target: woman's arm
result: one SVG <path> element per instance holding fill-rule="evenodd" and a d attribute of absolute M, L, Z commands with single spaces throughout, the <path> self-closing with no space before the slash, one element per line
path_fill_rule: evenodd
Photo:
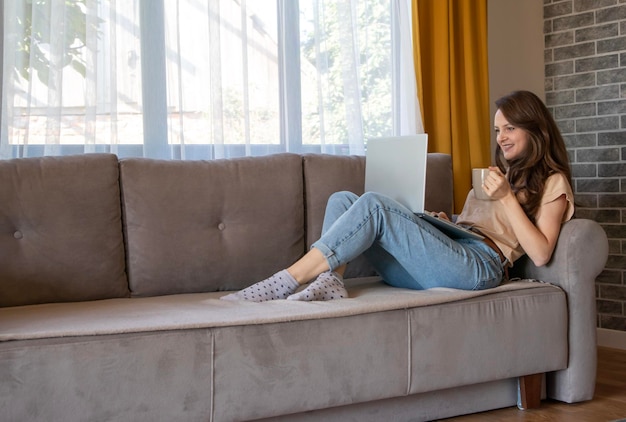
<path fill-rule="evenodd" d="M 499 200 L 503 206 L 516 236 L 523 249 L 536 266 L 542 266 L 548 263 L 554 250 L 560 231 L 563 216 L 567 208 L 567 200 L 564 193 L 552 202 L 541 205 L 534 225 L 524 212 L 505 177 L 497 167 L 490 167 L 491 172 L 485 180 L 485 190 L 492 199 Z"/>

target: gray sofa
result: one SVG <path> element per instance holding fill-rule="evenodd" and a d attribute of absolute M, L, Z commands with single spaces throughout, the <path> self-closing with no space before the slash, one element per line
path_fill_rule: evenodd
<path fill-rule="evenodd" d="M 596 368 L 594 280 L 607 258 L 607 238 L 599 225 L 589 220 L 575 219 L 565 224 L 551 263 L 539 269 L 525 259 L 516 264 L 512 275 L 520 278 L 480 293 L 437 288 L 421 292 L 391 288 L 380 281 L 363 259 L 350 263 L 346 284 L 351 298 L 327 302 L 295 303 L 285 300 L 261 303 L 219 301 L 225 291 L 237 290 L 274 273 L 302 255 L 319 235 L 326 199 L 337 190 L 363 191 L 364 158 L 291 154 L 202 162 L 123 159 L 107 154 L 0 161 L 0 407 L 3 421 L 237 421 L 263 419 L 278 421 L 406 421 L 431 420 L 518 404 L 518 378 L 541 373 L 543 396 L 571 403 L 593 398 Z M 452 211 L 452 174 L 450 156 L 429 153 L 426 206 L 433 210 Z"/>

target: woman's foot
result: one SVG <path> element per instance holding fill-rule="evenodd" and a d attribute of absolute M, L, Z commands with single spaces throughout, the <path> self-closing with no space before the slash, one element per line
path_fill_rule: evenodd
<path fill-rule="evenodd" d="M 298 283 L 287 270 L 283 270 L 270 277 L 238 292 L 221 297 L 222 300 L 234 301 L 243 300 L 257 302 L 261 302 L 279 299 L 285 299 L 296 291 L 300 287 Z"/>
<path fill-rule="evenodd" d="M 307 288 L 286 298 L 287 300 L 308 301 L 323 301 L 343 298 L 347 298 L 348 294 L 345 288 L 341 276 L 335 272 L 328 271 L 319 275 L 316 280 L 311 283 Z"/>

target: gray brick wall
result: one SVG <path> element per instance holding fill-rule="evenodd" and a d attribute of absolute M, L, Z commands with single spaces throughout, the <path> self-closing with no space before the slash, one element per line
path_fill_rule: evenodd
<path fill-rule="evenodd" d="M 596 291 L 598 315 L 597 327 L 626 331 L 626 0 L 544 0 L 545 72 L 546 100 L 565 138 L 571 160 L 577 209 L 576 216 L 596 220 L 602 225 L 609 238 L 609 257 L 606 267 L 596 281 Z"/>

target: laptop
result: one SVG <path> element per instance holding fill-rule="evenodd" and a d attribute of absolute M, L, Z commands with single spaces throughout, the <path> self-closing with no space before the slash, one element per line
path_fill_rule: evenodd
<path fill-rule="evenodd" d="M 419 217 L 425 219 L 444 233 L 452 238 L 466 238 L 485 239 L 479 234 L 445 219 L 438 218 L 435 213 L 424 210 L 428 138 L 427 133 L 407 136 L 397 136 L 369 139 L 366 148 L 365 191 L 378 192 L 395 200 L 406 207 Z"/>

